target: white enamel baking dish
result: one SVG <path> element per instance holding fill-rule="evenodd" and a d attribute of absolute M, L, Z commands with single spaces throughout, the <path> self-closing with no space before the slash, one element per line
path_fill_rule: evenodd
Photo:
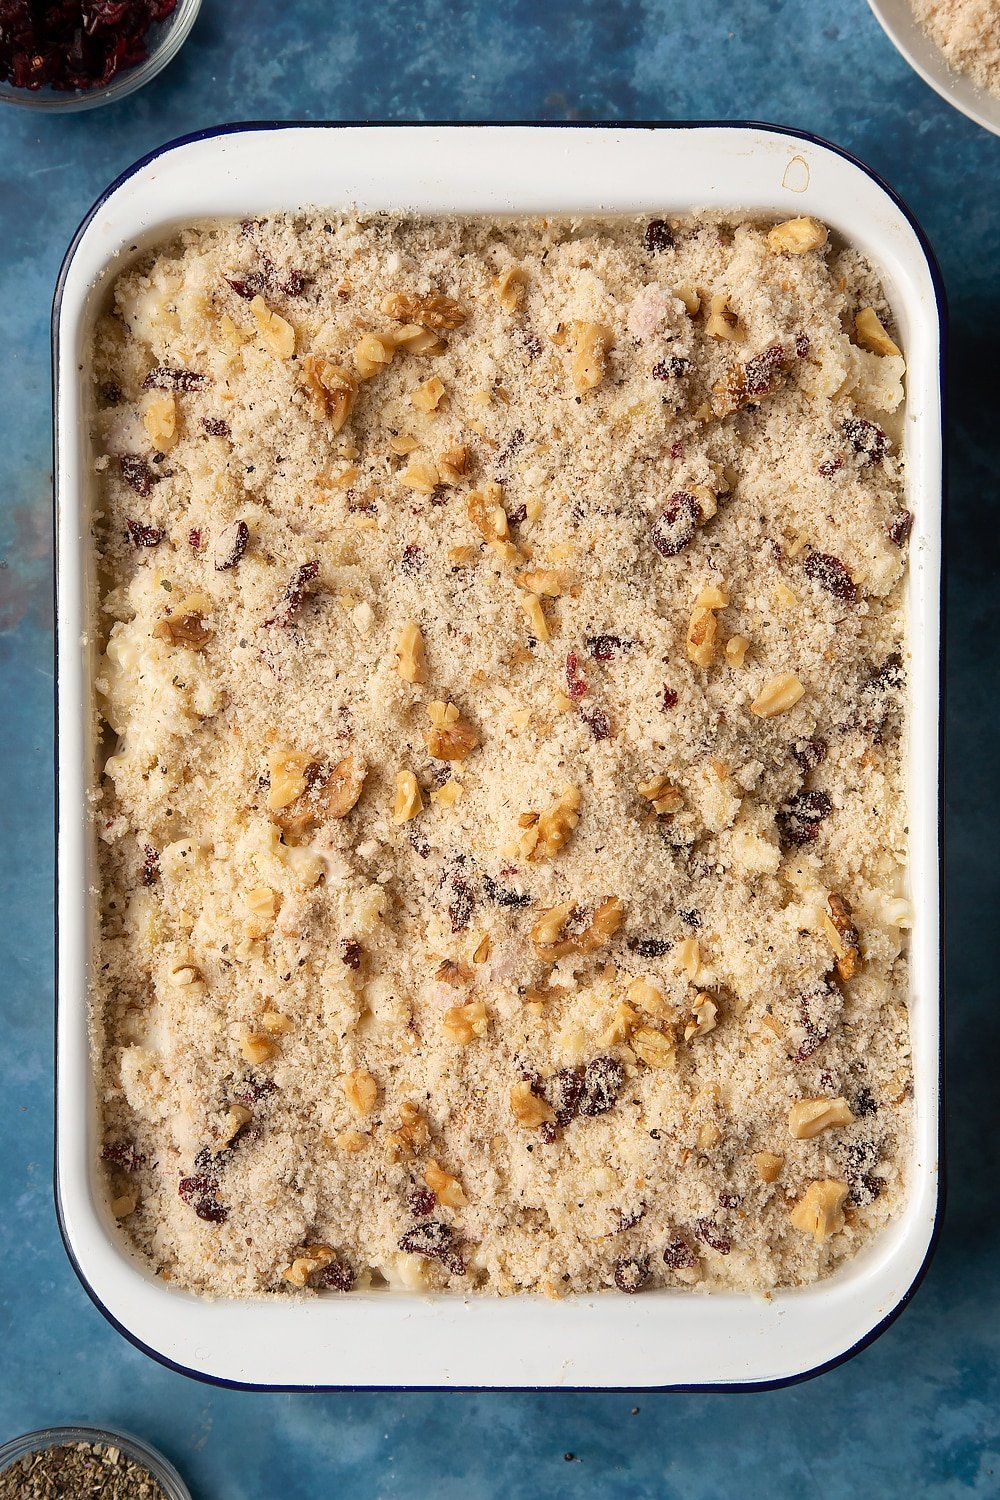
<path fill-rule="evenodd" d="M 66 1248 L 92 1300 L 128 1338 L 164 1362 L 208 1380 L 259 1387 L 521 1387 L 710 1388 L 781 1384 L 828 1367 L 869 1342 L 905 1304 L 923 1273 L 934 1242 L 940 1206 L 939 653 L 942 469 L 941 420 L 942 293 L 927 243 L 899 201 L 861 165 L 813 138 L 764 126 L 564 127 L 249 125 L 202 133 L 168 145 L 135 165 L 97 202 L 66 254 L 54 306 L 58 648 L 58 970 L 56 1194 Z M 914 903 L 912 1015 L 916 1126 L 908 1203 L 898 1220 L 849 1267 L 817 1286 L 764 1298 L 657 1291 L 631 1297 L 612 1292 L 554 1302 L 529 1295 L 499 1299 L 382 1291 L 308 1301 L 208 1302 L 167 1287 L 131 1259 L 100 1199 L 96 1110 L 89 1062 L 86 995 L 94 879 L 86 797 L 92 765 L 88 460 L 81 373 L 96 304 L 121 258 L 181 222 L 216 215 L 243 216 L 308 205 L 496 214 L 675 211 L 718 206 L 819 216 L 864 250 L 881 272 L 901 330 L 910 368 L 906 444 L 914 528 L 910 551 L 912 895 Z"/>

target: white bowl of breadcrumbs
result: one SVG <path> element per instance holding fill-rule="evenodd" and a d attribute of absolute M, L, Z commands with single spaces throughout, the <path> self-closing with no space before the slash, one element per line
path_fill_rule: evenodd
<path fill-rule="evenodd" d="M 988 130 L 1000 134 L 1000 12 L 994 0 L 869 0 L 870 7 L 886 34 L 913 69 L 949 103 Z"/>
<path fill-rule="evenodd" d="M 785 1378 L 842 1355 L 905 1300 L 926 1254 L 936 1213 L 936 585 L 939 488 L 938 333 L 933 270 L 909 221 L 875 181 L 831 149 L 765 130 L 289 129 L 219 135 L 166 149 L 99 204 L 63 271 L 58 335 L 61 689 L 60 1207 L 69 1245 L 95 1298 L 152 1352 L 207 1374 L 259 1384 L 691 1384 Z M 571 162 L 587 163 L 593 187 L 551 190 Z"/>

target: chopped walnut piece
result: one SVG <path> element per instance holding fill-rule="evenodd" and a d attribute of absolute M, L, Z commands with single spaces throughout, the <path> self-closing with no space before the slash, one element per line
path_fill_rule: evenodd
<path fill-rule="evenodd" d="M 256 1032 L 247 1032 L 242 1038 L 240 1044 L 240 1050 L 244 1058 L 253 1065 L 259 1065 L 271 1060 L 279 1054 L 280 1046 L 274 1038 L 266 1033 Z"/>
<path fill-rule="evenodd" d="M 599 386 L 604 378 L 606 357 L 611 343 L 610 330 L 604 325 L 586 321 L 576 321 L 572 324 L 575 349 L 572 364 L 572 377 L 574 386 L 578 393 L 583 394 Z"/>
<path fill-rule="evenodd" d="M 843 1206 L 849 1194 L 848 1185 L 836 1180 L 825 1179 L 812 1181 L 789 1215 L 790 1222 L 801 1231 L 812 1234 L 818 1243 L 822 1243 L 845 1226 Z"/>
<path fill-rule="evenodd" d="M 445 388 L 443 383 L 436 375 L 427 379 L 411 392 L 411 403 L 419 410 L 428 413 L 436 410 L 445 394 Z"/>
<path fill-rule="evenodd" d="M 828 240 L 828 230 L 823 224 L 811 217 L 797 217 L 773 226 L 767 235 L 767 243 L 772 252 L 799 255 L 824 248 Z"/>
<path fill-rule="evenodd" d="M 725 655 L 728 663 L 733 667 L 740 668 L 744 665 L 746 654 L 750 645 L 749 639 L 741 635 L 734 635 L 727 640 L 725 648 Z"/>
<path fill-rule="evenodd" d="M 306 754 L 282 746 L 268 752 L 267 758 L 270 781 L 266 805 L 270 812 L 282 811 L 296 801 L 306 789 L 306 772 L 312 759 Z"/>
<path fill-rule="evenodd" d="M 316 795 L 317 802 L 326 815 L 334 819 L 344 818 L 353 808 L 360 798 L 367 770 L 351 753 L 337 763 L 325 778 L 318 781 Z"/>
<path fill-rule="evenodd" d="M 252 1112 L 245 1106 L 239 1103 L 235 1103 L 229 1106 L 219 1142 L 220 1149 L 231 1143 L 244 1128 L 252 1122 L 253 1118 Z"/>
<path fill-rule="evenodd" d="M 485 540 L 491 543 L 510 541 L 509 519 L 503 506 L 503 492 L 499 484 L 490 481 L 483 491 L 472 491 L 468 494 L 466 503 L 470 519 Z M 514 547 L 514 560 L 520 560 L 520 553 Z"/>
<path fill-rule="evenodd" d="M 648 1066 L 655 1069 L 673 1069 L 676 1065 L 676 1047 L 672 1037 L 652 1027 L 638 1027 L 630 1038 L 630 1045 L 634 1053 Z"/>
<path fill-rule="evenodd" d="M 465 445 L 457 445 L 442 453 L 437 460 L 437 466 L 440 482 L 445 485 L 453 486 L 459 483 L 466 473 L 469 461 L 469 451 Z"/>
<path fill-rule="evenodd" d="M 426 682 L 427 674 L 423 636 L 418 626 L 412 619 L 404 624 L 396 649 L 398 674 L 408 683 L 419 684 Z"/>
<path fill-rule="evenodd" d="M 177 404 L 175 396 L 171 393 L 152 397 L 147 403 L 143 415 L 143 422 L 147 433 L 155 449 L 166 452 L 173 448 L 178 438 Z"/>
<path fill-rule="evenodd" d="M 392 814 L 392 824 L 400 825 L 411 820 L 422 810 L 424 804 L 419 785 L 415 775 L 411 770 L 401 769 L 396 776 L 396 788 Z"/>
<path fill-rule="evenodd" d="M 302 361 L 301 366 L 305 386 L 312 397 L 315 414 L 320 418 L 328 420 L 334 433 L 339 433 L 344 426 L 353 408 L 357 392 L 357 379 L 347 368 L 321 357 L 309 356 Z"/>
<path fill-rule="evenodd" d="M 443 1033 L 448 1040 L 462 1046 L 469 1045 L 473 1040 L 486 1034 L 489 1019 L 486 1005 L 481 1001 L 472 1001 L 467 1004 L 448 1008 L 445 1012 L 443 1023 Z"/>
<path fill-rule="evenodd" d="M 796 1139 L 811 1139 L 827 1129 L 852 1123 L 855 1117 L 846 1100 L 842 1096 L 834 1099 L 824 1098 L 798 1100 L 790 1109 L 788 1119 L 790 1133 Z"/>
<path fill-rule="evenodd" d="M 579 823 L 579 813 L 582 797 L 578 788 L 568 785 L 564 789 L 558 802 L 543 814 L 530 813 L 522 816 L 522 825 L 525 830 L 519 842 L 520 853 L 523 858 L 536 861 L 553 858 L 567 844 L 572 833 Z M 530 824 L 523 821 L 525 817 L 531 818 Z"/>
<path fill-rule="evenodd" d="M 375 1108 L 379 1095 L 379 1087 L 376 1079 L 367 1069 L 359 1068 L 348 1073 L 343 1080 L 343 1091 L 348 1104 L 354 1113 L 360 1116 L 366 1116 Z"/>
<path fill-rule="evenodd" d="M 292 1019 L 283 1013 L 270 1009 L 266 1009 L 261 1014 L 261 1022 L 266 1031 L 274 1035 L 286 1034 L 294 1030 L 294 1023 Z"/>
<path fill-rule="evenodd" d="M 550 633 L 540 600 L 535 594 L 525 592 L 519 595 L 518 601 L 527 619 L 532 636 L 538 641 L 545 642 L 550 639 Z"/>
<path fill-rule="evenodd" d="M 526 273 L 518 267 L 509 267 L 494 280 L 493 284 L 496 288 L 501 307 L 508 312 L 515 312 L 523 301 L 527 279 Z"/>
<path fill-rule="evenodd" d="M 722 1139 L 721 1129 L 715 1121 L 705 1121 L 698 1128 L 696 1139 L 698 1150 L 710 1150 L 715 1148 Z"/>
<path fill-rule="evenodd" d="M 822 913 L 822 927 L 836 954 L 835 969 L 839 977 L 845 981 L 851 979 L 856 973 L 860 959 L 860 935 L 853 921 L 852 908 L 845 898 L 835 892 L 828 897 L 829 915 Z"/>
<path fill-rule="evenodd" d="M 667 1002 L 664 991 L 661 986 L 645 978 L 632 979 L 626 991 L 630 1004 L 661 1020 L 671 1020 L 675 1017 L 673 1009 Z"/>
<path fill-rule="evenodd" d="M 338 1149 L 350 1153 L 357 1153 L 365 1149 L 369 1142 L 369 1135 L 356 1131 L 350 1130 L 338 1133 L 333 1139 Z"/>
<path fill-rule="evenodd" d="M 435 331 L 444 330 L 453 331 L 465 323 L 467 314 L 455 299 L 439 293 L 420 295 L 396 293 L 387 297 L 382 304 L 382 311 L 388 316 L 403 324 L 414 324 L 426 329 Z"/>
<path fill-rule="evenodd" d="M 152 631 L 153 637 L 163 640 L 174 646 L 186 646 L 200 650 L 212 639 L 214 632 L 204 624 L 204 616 L 211 608 L 211 602 L 204 594 L 193 594 L 178 601 L 167 616 L 158 621 Z"/>
<path fill-rule="evenodd" d="M 902 352 L 886 330 L 874 308 L 869 306 L 859 311 L 855 318 L 855 329 L 857 342 L 874 353 L 884 356 L 900 356 Z"/>
<path fill-rule="evenodd" d="M 473 972 L 469 966 L 463 962 L 445 958 L 442 961 L 435 972 L 435 978 L 438 982 L 448 984 L 454 987 L 459 987 L 469 983 L 473 980 L 474 976 Z"/>
<path fill-rule="evenodd" d="M 692 1020 L 685 1025 L 684 1040 L 689 1041 L 706 1034 L 715 1029 L 717 1022 L 718 1008 L 712 997 L 706 992 L 700 992 L 692 1004 Z"/>
<path fill-rule="evenodd" d="M 729 307 L 728 292 L 711 296 L 709 307 L 709 314 L 705 327 L 706 334 L 711 338 L 724 341 L 737 341 L 741 336 L 737 316 Z"/>
<path fill-rule="evenodd" d="M 750 707 L 752 713 L 761 718 L 768 718 L 789 710 L 803 697 L 805 690 L 800 681 L 792 674 L 784 673 L 774 677 L 764 683 Z"/>
<path fill-rule="evenodd" d="M 287 362 L 295 353 L 295 330 L 285 319 L 271 309 L 261 296 L 257 295 L 250 302 L 249 309 L 257 324 L 258 332 L 261 342 L 267 350 L 277 358 Z"/>
<path fill-rule="evenodd" d="M 310 1276 L 331 1264 L 335 1257 L 334 1251 L 327 1245 L 315 1244 L 306 1247 L 282 1273 L 283 1279 L 298 1288 L 304 1288 L 308 1283 Z"/>
<path fill-rule="evenodd" d="M 698 939 L 694 937 L 687 937 L 678 944 L 676 950 L 676 957 L 690 980 L 695 983 L 699 972 L 701 962 L 700 955 L 700 947 Z"/>
<path fill-rule="evenodd" d="M 412 322 L 395 330 L 389 335 L 396 347 L 415 355 L 433 355 L 442 352 L 446 346 L 444 341 L 437 332 L 425 328 Z"/>
<path fill-rule="evenodd" d="M 762 1151 L 754 1153 L 754 1160 L 758 1176 L 764 1182 L 770 1184 L 776 1181 L 780 1174 L 784 1164 L 784 1156 L 766 1151 Z"/>
<path fill-rule="evenodd" d="M 442 807 L 450 807 L 459 801 L 464 794 L 464 789 L 454 776 L 442 786 L 431 792 L 431 800 Z"/>
<path fill-rule="evenodd" d="M 451 702 L 434 701 L 426 707 L 432 727 L 423 734 L 430 755 L 436 759 L 460 761 L 468 757 L 479 744 L 479 737 L 473 726 L 461 716 L 457 707 Z"/>
<path fill-rule="evenodd" d="M 671 815 L 680 811 L 684 805 L 682 793 L 665 774 L 660 774 L 637 786 L 640 795 L 650 802 L 658 815 Z"/>
<path fill-rule="evenodd" d="M 440 482 L 440 476 L 436 464 L 424 461 L 418 461 L 409 463 L 399 476 L 400 482 L 409 488 L 419 493 L 432 494 Z"/>
<path fill-rule="evenodd" d="M 400 1107 L 400 1124 L 397 1130 L 386 1134 L 386 1148 L 391 1161 L 397 1162 L 413 1155 L 427 1145 L 430 1140 L 430 1130 L 425 1117 L 419 1107 L 409 1100 L 404 1100 Z"/>
<path fill-rule="evenodd" d="M 386 369 L 392 362 L 396 349 L 395 339 L 367 332 L 358 340 L 353 351 L 356 370 L 359 380 L 366 380 Z"/>
<path fill-rule="evenodd" d="M 532 569 L 521 572 L 516 580 L 520 586 L 533 594 L 541 596 L 556 597 L 565 592 L 567 585 L 564 575 L 556 569 Z"/>
<path fill-rule="evenodd" d="M 693 286 L 685 283 L 674 288 L 674 295 L 683 303 L 685 310 L 690 317 L 696 316 L 701 306 L 701 296 Z"/>
<path fill-rule="evenodd" d="M 641 1019 L 638 1012 L 627 1002 L 620 1002 L 613 1013 L 610 1023 L 602 1035 L 602 1046 L 610 1047 L 627 1041 L 639 1026 Z"/>
<path fill-rule="evenodd" d="M 531 935 L 538 957 L 551 963 L 571 954 L 589 954 L 608 944 L 624 918 L 624 907 L 618 898 L 607 898 L 593 913 L 587 925 L 579 926 L 579 914 L 574 902 L 566 903 L 543 912 L 532 927 Z"/>
<path fill-rule="evenodd" d="M 442 1206 L 458 1209 L 466 1205 L 467 1199 L 459 1179 L 445 1171 L 432 1159 L 428 1159 L 423 1180 Z"/>
<path fill-rule="evenodd" d="M 510 1107 L 518 1123 L 527 1128 L 532 1129 L 545 1124 L 554 1123 L 556 1118 L 555 1111 L 547 1101 L 534 1093 L 529 1082 L 525 1081 L 514 1084 L 510 1091 Z"/>

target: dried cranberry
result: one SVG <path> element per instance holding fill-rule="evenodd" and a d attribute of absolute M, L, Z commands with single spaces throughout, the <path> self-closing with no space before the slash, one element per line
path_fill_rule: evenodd
<path fill-rule="evenodd" d="M 613 1275 L 616 1287 L 624 1293 L 634 1294 L 642 1290 L 649 1278 L 650 1265 L 649 1256 L 643 1257 L 622 1257 L 615 1262 Z"/>
<path fill-rule="evenodd" d="M 783 848 L 793 848 L 802 847 L 815 841 L 818 835 L 820 823 L 832 813 L 832 804 L 828 794 L 818 791 L 796 793 L 776 815 L 776 822 L 779 832 L 780 842 Z"/>
<path fill-rule="evenodd" d="M 249 527 L 246 521 L 240 519 L 225 528 L 216 539 L 214 569 L 220 572 L 234 569 L 242 559 L 249 543 L 250 535 Z"/>
<path fill-rule="evenodd" d="M 641 938 L 630 940 L 628 947 L 642 958 L 656 958 L 664 956 L 669 952 L 672 946 L 671 942 L 656 938 Z"/>
<path fill-rule="evenodd" d="M 676 706 L 679 700 L 677 692 L 664 683 L 661 696 L 661 712 L 667 712 Z"/>
<path fill-rule="evenodd" d="M 647 1210 L 645 1203 L 640 1203 L 635 1210 L 621 1213 L 617 1224 L 611 1233 L 617 1234 L 626 1232 L 642 1221 L 646 1214 Z"/>
<path fill-rule="evenodd" d="M 718 1200 L 720 1207 L 731 1210 L 735 1210 L 739 1208 L 742 1200 L 737 1194 L 727 1191 L 720 1192 Z"/>
<path fill-rule="evenodd" d="M 431 847 L 428 841 L 414 830 L 409 833 L 409 841 L 414 851 L 420 858 L 424 859 L 428 858 L 431 852 Z"/>
<path fill-rule="evenodd" d="M 145 844 L 143 854 L 143 861 L 141 878 L 143 886 L 152 886 L 160 876 L 158 851 L 151 845 Z"/>
<path fill-rule="evenodd" d="M 516 891 L 502 885 L 486 874 L 483 878 L 483 888 L 487 899 L 499 906 L 506 908 L 522 908 L 531 904 L 532 899 L 529 893 Z"/>
<path fill-rule="evenodd" d="M 120 457 L 120 468 L 123 479 L 138 494 L 145 497 L 150 494 L 153 486 L 161 477 L 153 472 L 144 458 L 138 455 L 127 454 Z"/>
<path fill-rule="evenodd" d="M 808 774 L 817 768 L 826 759 L 828 748 L 826 741 L 820 738 L 798 740 L 792 747 L 792 756 L 804 774 Z"/>
<path fill-rule="evenodd" d="M 701 509 L 695 497 L 688 492 L 680 491 L 672 494 L 666 506 L 654 522 L 651 531 L 651 540 L 657 551 L 665 558 L 676 556 L 688 546 L 694 537 L 702 515 Z"/>
<path fill-rule="evenodd" d="M 192 528 L 188 534 L 188 543 L 191 548 L 196 551 L 200 549 L 202 541 L 202 533 L 200 528 Z"/>
<path fill-rule="evenodd" d="M 437 1202 L 435 1194 L 427 1187 L 418 1185 L 412 1188 L 408 1194 L 406 1200 L 408 1211 L 415 1217 L 425 1217 L 433 1211 Z"/>
<path fill-rule="evenodd" d="M 63 0 L 49 5 L 27 0 L 4 0 L 0 7 L 0 76 L 17 88 L 37 90 L 46 85 L 60 91 L 84 91 L 106 85 L 120 70 L 133 67 L 148 57 L 145 37 L 152 23 L 166 18 L 175 8 L 176 0 Z"/>
<path fill-rule="evenodd" d="M 721 1233 L 712 1218 L 705 1217 L 697 1220 L 695 1227 L 695 1235 L 711 1248 L 724 1255 L 729 1254 L 732 1248 L 730 1239 Z"/>
<path fill-rule="evenodd" d="M 496 472 L 502 476 L 509 466 L 510 462 L 525 442 L 525 431 L 519 427 L 512 431 L 504 444 L 497 452 L 494 459 L 494 467 Z"/>
<path fill-rule="evenodd" d="M 696 909 L 678 909 L 677 914 L 680 921 L 686 925 L 696 930 L 700 929 L 702 925 L 702 918 L 700 912 Z"/>
<path fill-rule="evenodd" d="M 877 1176 L 872 1173 L 865 1173 L 852 1182 L 849 1197 L 851 1203 L 860 1207 L 868 1206 L 880 1196 L 885 1187 L 885 1179 Z"/>
<path fill-rule="evenodd" d="M 448 912 L 452 932 L 456 933 L 465 930 L 469 923 L 475 907 L 475 893 L 470 883 L 460 874 L 449 875 L 446 885 L 448 901 Z"/>
<path fill-rule="evenodd" d="M 836 455 L 828 459 L 822 461 L 818 466 L 818 473 L 825 478 L 831 478 L 838 472 L 843 469 L 844 463 L 844 458 L 840 455 Z"/>
<path fill-rule="evenodd" d="M 307 280 L 301 271 L 296 269 L 289 269 L 284 278 L 278 285 L 278 289 L 287 297 L 298 297 L 303 293 L 307 284 Z"/>
<path fill-rule="evenodd" d="M 644 243 L 646 250 L 652 253 L 658 253 L 673 247 L 674 243 L 673 235 L 669 225 L 665 220 L 657 218 L 649 221 L 644 232 Z"/>
<path fill-rule="evenodd" d="M 695 1267 L 697 1263 L 697 1256 L 693 1249 L 682 1239 L 678 1238 L 668 1243 L 664 1249 L 662 1256 L 664 1263 L 669 1270 L 689 1269 Z"/>
<path fill-rule="evenodd" d="M 588 693 L 588 683 L 579 673 L 579 660 L 575 652 L 569 652 L 566 658 L 566 675 L 568 695 L 573 701 L 577 701 Z"/>
<path fill-rule="evenodd" d="M 157 367 L 149 372 L 143 382 L 143 389 L 152 389 L 188 392 L 204 389 L 208 382 L 208 377 L 203 374 L 185 369 L 176 369 L 168 367 Z"/>
<path fill-rule="evenodd" d="M 213 1198 L 202 1198 L 195 1202 L 194 1206 L 196 1215 L 201 1219 L 207 1222 L 218 1224 L 225 1222 L 229 1215 L 229 1208 Z"/>
<path fill-rule="evenodd" d="M 419 545 L 413 544 L 408 544 L 403 551 L 400 562 L 401 571 L 408 576 L 413 576 L 422 570 L 426 561 L 425 553 Z"/>
<path fill-rule="evenodd" d="M 657 362 L 652 369 L 653 378 L 660 381 L 666 381 L 672 378 L 683 378 L 691 374 L 694 368 L 693 363 L 690 359 L 679 356 L 671 356 Z"/>
<path fill-rule="evenodd" d="M 527 518 L 527 506 L 523 503 L 507 514 L 509 524 L 517 526 L 523 524 Z"/>
<path fill-rule="evenodd" d="M 115 382 L 105 382 L 99 386 L 99 396 L 105 405 L 111 407 L 120 405 L 124 398 L 121 387 Z"/>
<path fill-rule="evenodd" d="M 602 634 L 588 637 L 586 642 L 588 651 L 594 659 L 604 662 L 609 660 L 618 655 L 627 655 L 634 647 L 636 642 L 626 638 L 622 638 L 609 634 Z"/>
<path fill-rule="evenodd" d="M 775 344 L 746 362 L 743 371 L 743 381 L 746 395 L 751 398 L 761 397 L 770 393 L 785 369 L 786 363 L 785 351 L 781 344 Z"/>
<path fill-rule="evenodd" d="M 808 993 L 800 996 L 798 1006 L 799 1021 L 804 1033 L 804 1039 L 793 1055 L 793 1061 L 799 1063 L 807 1061 L 822 1047 L 829 1038 L 830 1032 L 829 1025 L 817 1020 L 813 1013 L 813 1007 L 821 1007 L 824 1002 L 828 1003 L 831 992 L 829 984 L 824 980 L 818 984 Z"/>
<path fill-rule="evenodd" d="M 247 1108 L 276 1091 L 277 1086 L 271 1078 L 258 1078 L 253 1075 L 247 1075 L 233 1090 L 233 1098 Z"/>
<path fill-rule="evenodd" d="M 874 1095 L 869 1087 L 863 1086 L 858 1091 L 851 1104 L 852 1111 L 856 1117 L 861 1118 L 871 1117 L 877 1113 L 877 1105 Z"/>
<path fill-rule="evenodd" d="M 361 967 L 362 952 L 360 943 L 354 939 L 342 939 L 340 945 L 342 962 L 353 970 L 357 970 Z"/>
<path fill-rule="evenodd" d="M 587 710 L 581 708 L 580 713 L 582 719 L 589 729 L 594 739 L 600 741 L 610 738 L 612 734 L 612 726 L 610 718 L 605 710 L 598 708 Z"/>
<path fill-rule="evenodd" d="M 555 1073 L 547 1082 L 544 1093 L 545 1097 L 555 1112 L 555 1124 L 561 1127 L 567 1125 L 578 1113 L 584 1085 L 584 1070 L 579 1067 L 566 1067 Z"/>
<path fill-rule="evenodd" d="M 854 417 L 842 422 L 842 429 L 852 448 L 863 458 L 865 466 L 870 466 L 884 459 L 889 449 L 889 440 L 887 434 L 875 424 L 861 418 Z"/>
<path fill-rule="evenodd" d="M 880 743 L 905 682 L 905 673 L 901 657 L 898 653 L 892 653 L 860 688 L 857 721 L 858 727 L 871 736 L 876 743 Z"/>
<path fill-rule="evenodd" d="M 837 558 L 828 554 L 817 552 L 810 552 L 804 563 L 804 571 L 807 577 L 838 599 L 850 603 L 856 601 L 857 589 L 853 579 L 847 567 Z"/>
<path fill-rule="evenodd" d="M 525 330 L 523 334 L 522 340 L 525 351 L 530 360 L 535 360 L 543 353 L 543 345 L 538 335 L 531 331 Z"/>
<path fill-rule="evenodd" d="M 146 1163 L 146 1156 L 138 1151 L 131 1141 L 107 1142 L 102 1150 L 102 1159 L 122 1171 L 129 1173 L 133 1172 Z"/>
<path fill-rule="evenodd" d="M 276 625 L 282 627 L 290 626 L 308 594 L 319 573 L 319 563 L 314 560 L 298 566 L 287 585 L 279 608 L 275 615 L 264 622 L 266 626 Z"/>
<path fill-rule="evenodd" d="M 351 1291 L 355 1284 L 356 1278 L 354 1270 L 346 1262 L 336 1259 L 321 1269 L 315 1276 L 315 1284 L 318 1288 L 326 1290 L 333 1290 L 344 1293 Z"/>
<path fill-rule="evenodd" d="M 599 1056 L 586 1065 L 579 1104 L 579 1113 L 585 1116 L 594 1117 L 607 1112 L 614 1106 L 625 1080 L 624 1066 L 618 1060 L 609 1056 Z"/>
<path fill-rule="evenodd" d="M 231 430 L 228 422 L 221 418 L 206 417 L 201 419 L 201 426 L 207 435 L 221 437 L 227 437 L 231 436 Z"/>
<path fill-rule="evenodd" d="M 190 1203 L 197 1199 L 217 1193 L 219 1189 L 219 1183 L 217 1179 L 208 1175 L 200 1174 L 181 1178 L 178 1184 L 179 1197 L 186 1203 Z"/>
<path fill-rule="evenodd" d="M 914 519 L 913 515 L 909 510 L 903 509 L 894 516 L 887 527 L 887 534 L 890 541 L 899 548 L 903 547 L 909 539 L 912 529 Z"/>
<path fill-rule="evenodd" d="M 415 1226 L 403 1234 L 399 1241 L 399 1248 L 406 1253 L 415 1254 L 441 1261 L 452 1274 L 460 1275 L 465 1274 L 465 1264 L 453 1247 L 454 1234 L 450 1226 L 442 1222 L 430 1220 Z"/>
<path fill-rule="evenodd" d="M 125 520 L 125 531 L 126 539 L 135 549 L 155 547 L 163 540 L 165 534 L 163 530 L 144 523 L 130 519 Z"/>
<path fill-rule="evenodd" d="M 808 355 L 810 348 L 810 341 L 806 335 L 800 333 L 795 336 L 795 352 L 797 357 L 804 358 Z"/>

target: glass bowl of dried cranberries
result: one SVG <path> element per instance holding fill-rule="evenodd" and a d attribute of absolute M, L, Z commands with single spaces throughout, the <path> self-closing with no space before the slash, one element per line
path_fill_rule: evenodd
<path fill-rule="evenodd" d="M 175 56 L 186 39 L 197 16 L 202 0 L 0 0 L 0 101 L 45 110 L 83 110 L 121 98 L 148 82 Z"/>

